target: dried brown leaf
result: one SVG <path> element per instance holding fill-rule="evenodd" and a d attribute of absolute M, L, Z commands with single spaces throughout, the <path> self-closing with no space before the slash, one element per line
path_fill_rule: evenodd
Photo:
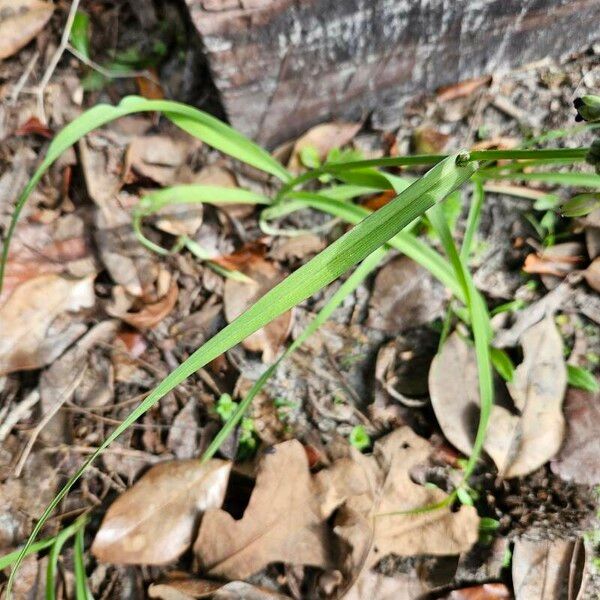
<path fill-rule="evenodd" d="M 134 312 L 114 313 L 114 316 L 118 316 L 122 320 L 133 327 L 142 330 L 152 328 L 162 321 L 167 316 L 168 316 L 175 306 L 177 302 L 179 291 L 177 284 L 173 278 L 168 290 L 164 297 L 156 302 L 144 305 L 139 311 Z"/>
<path fill-rule="evenodd" d="M 147 135 L 134 138 L 128 148 L 125 160 L 125 181 L 132 181 L 136 179 L 136 175 L 148 178 L 163 186 L 174 184 L 177 171 L 184 163 L 192 145 L 188 138 L 163 135 Z"/>
<path fill-rule="evenodd" d="M 235 579 L 244 579 L 271 562 L 285 562 L 325 567 L 330 565 L 328 550 L 330 531 L 322 514 L 318 494 L 318 487 L 309 470 L 307 457 L 303 447 L 297 440 L 291 440 L 277 445 L 263 455 L 252 495 L 242 518 L 237 520 L 224 510 L 212 510 L 205 514 L 193 548 L 201 568 L 210 575 Z"/>
<path fill-rule="evenodd" d="M 596 291 L 600 293 L 600 257 L 593 260 L 593 261 L 583 273 L 586 280 L 589 286 Z"/>
<path fill-rule="evenodd" d="M 15 130 L 15 135 L 20 136 L 34 134 L 50 140 L 53 136 L 52 131 L 36 117 L 32 116 Z"/>
<path fill-rule="evenodd" d="M 581 244 L 577 242 L 568 242 L 553 246 L 535 254 L 531 254 L 527 256 L 522 270 L 531 274 L 550 275 L 562 278 L 577 268 L 578 264 L 582 262 L 583 258 L 583 248 Z"/>
<path fill-rule="evenodd" d="M 54 10 L 54 4 L 38 0 L 0 0 L 0 61 L 14 54 L 32 40 L 43 28 L 50 18 Z"/>
<path fill-rule="evenodd" d="M 298 173 L 303 168 L 300 156 L 301 152 L 304 148 L 311 147 L 315 149 L 320 159 L 324 160 L 329 152 L 334 149 L 342 147 L 350 142 L 362 127 L 362 123 L 354 123 L 338 121 L 319 125 L 312 128 L 297 140 L 294 145 L 287 165 L 289 170 L 294 173 Z"/>
<path fill-rule="evenodd" d="M 93 275 L 80 279 L 68 279 L 55 274 L 47 274 L 27 281 L 16 288 L 8 299 L 0 308 L 0 376 L 18 370 L 37 369 L 50 363 L 60 356 L 67 347 L 83 334 L 86 328 L 75 316 L 70 314 L 95 305 L 95 296 L 93 286 Z"/>
<path fill-rule="evenodd" d="M 249 282 L 242 282 L 227 278 L 224 288 L 224 310 L 227 321 L 231 322 L 251 306 L 257 299 L 261 297 L 284 278 L 284 274 L 277 268 L 276 264 L 256 255 L 241 268 L 243 273 L 253 280 Z M 243 344 L 249 351 L 262 352 L 263 361 L 269 363 L 274 359 L 280 347 L 288 336 L 290 332 L 292 323 L 292 311 L 288 311 L 275 319 L 263 328 L 246 338 Z"/>
<path fill-rule="evenodd" d="M 164 462 L 153 467 L 131 488 L 118 498 L 108 510 L 92 545 L 92 552 L 99 561 L 117 564 L 166 564 L 178 558 L 191 544 L 197 523 L 201 514 L 222 504 L 228 481 L 231 464 L 225 461 L 213 459 L 203 464 L 197 460 Z"/>
<path fill-rule="evenodd" d="M 410 259 L 403 255 L 392 260 L 379 271 L 375 279 L 374 288 L 371 297 L 367 324 L 371 327 L 391 333 L 398 333 L 404 329 L 411 328 L 430 322 L 442 314 L 445 296 L 444 288 L 430 275 L 428 271 Z"/>
<path fill-rule="evenodd" d="M 359 578 L 349 591 L 348 593 L 343 596 L 344 600 L 417 600 L 423 596 L 428 590 L 417 577 L 400 574 L 397 576 L 391 577 L 375 572 L 371 570 L 367 570 L 361 574 Z"/>
<path fill-rule="evenodd" d="M 427 461 L 433 449 L 429 442 L 418 436 L 408 427 L 402 427 L 376 442 L 373 457 L 365 457 L 354 452 L 354 456 L 364 471 L 362 480 L 367 483 L 361 493 L 350 496 L 338 511 L 335 532 L 352 548 L 347 571 L 357 574 L 360 570 L 372 567 L 390 552 L 404 557 L 418 554 L 451 555 L 466 551 L 477 541 L 479 519 L 474 508 L 465 506 L 454 512 L 447 508 L 416 514 L 391 514 L 400 511 L 409 511 L 441 502 L 447 495 L 439 489 L 431 489 L 414 483 L 410 475 L 411 470 Z"/>
<path fill-rule="evenodd" d="M 437 90 L 437 99 L 443 102 L 469 96 L 482 86 L 488 84 L 491 80 L 491 76 L 484 76 L 482 77 L 464 80 L 455 84 L 441 87 Z"/>
<path fill-rule="evenodd" d="M 447 596 L 447 600 L 509 600 L 513 597 L 510 591 L 503 583 L 486 583 L 479 586 L 475 586 L 454 590 Z"/>
<path fill-rule="evenodd" d="M 512 574 L 515 600 L 544 600 L 554 598 L 562 598 L 570 600 L 576 600 L 582 597 L 585 584 L 585 558 L 582 543 L 564 540 L 546 541 L 536 541 L 520 539 L 515 542 L 512 561 Z"/>
<path fill-rule="evenodd" d="M 600 485 L 600 440 L 598 436 L 600 429 L 600 393 L 595 394 L 584 390 L 570 388 L 567 392 L 564 411 L 567 425 L 567 430 L 564 443 L 556 458 L 551 464 L 552 471 L 565 480 L 587 485 Z"/>
<path fill-rule="evenodd" d="M 75 276 L 87 275 L 94 271 L 94 265 L 87 242 L 84 236 L 84 222 L 76 215 L 66 215 L 49 224 L 42 224 L 23 222 L 17 228 L 11 245 L 6 268 L 3 288 L 0 297 L 0 305 L 5 301 L 13 290 L 23 282 L 44 274 L 55 273 L 68 273 Z"/>
<path fill-rule="evenodd" d="M 449 140 L 449 136 L 432 127 L 426 126 L 420 126 L 413 131 L 412 138 L 412 144 L 415 154 L 432 154 L 440 153 L 445 147 Z"/>
<path fill-rule="evenodd" d="M 494 404 L 490 419 L 493 426 L 489 428 L 484 447 L 504 476 L 511 477 L 527 474 L 542 465 L 555 455 L 561 444 L 564 432 L 564 419 L 562 413 L 562 403 L 566 387 L 566 370 L 562 348 L 562 340 L 552 318 L 548 317 L 524 332 L 521 337 L 524 353 L 524 361 L 516 370 L 514 380 L 508 389 L 521 416 L 513 414 L 504 407 Z M 445 437 L 464 454 L 470 453 L 479 411 L 479 397 L 475 351 L 454 332 L 432 363 L 429 379 L 432 406 Z"/>

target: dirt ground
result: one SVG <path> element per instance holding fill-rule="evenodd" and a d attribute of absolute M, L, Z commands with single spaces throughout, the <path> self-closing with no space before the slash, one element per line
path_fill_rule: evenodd
<path fill-rule="evenodd" d="M 282 230 L 306 230 L 296 237 L 263 233 L 256 206 L 192 206 L 164 211 L 147 226 L 148 237 L 166 247 L 182 232 L 207 250 L 214 264 L 236 269 L 255 280 L 254 287 L 226 278 L 187 250 L 160 257 L 140 244 L 131 227 L 131 211 L 145 190 L 182 183 L 204 183 L 271 193 L 273 182 L 184 134 L 158 115 L 129 116 L 91 134 L 61 157 L 37 187 L 24 212 L 13 243 L 0 312 L 0 557 L 24 542 L 42 511 L 65 481 L 150 389 L 251 302 L 346 231 L 345 223 L 314 211 L 302 210 L 276 222 Z M 43 530 L 49 537 L 89 510 L 85 537 L 87 581 L 94 598 L 327 598 L 346 590 L 349 598 L 513 598 L 551 597 L 522 581 L 563 576 L 565 598 L 599 598 L 597 497 L 600 480 L 600 394 L 569 387 L 560 399 L 566 427 L 560 451 L 522 476 L 503 477 L 489 457 L 481 462 L 471 483 L 476 513 L 494 523 L 491 531 L 480 531 L 468 550 L 450 551 L 440 540 L 456 521 L 428 533 L 429 544 L 407 540 L 403 552 L 370 553 L 366 569 L 345 564 L 298 557 L 290 550 L 256 548 L 254 555 L 264 553 L 263 566 L 225 569 L 210 579 L 207 559 L 187 542 L 174 561 L 167 552 L 154 566 L 111 564 L 96 536 L 108 507 L 155 464 L 200 458 L 226 417 L 228 397 L 238 402 L 286 344 L 296 338 L 341 285 L 337 282 L 194 374 L 137 422 L 87 471 Z M 431 460 L 403 475 L 417 499 L 426 481 L 448 491 L 462 455 L 450 442 L 430 401 L 431 369 L 451 297 L 438 281 L 411 260 L 391 250 L 380 267 L 349 295 L 327 323 L 283 363 L 253 403 L 246 423 L 225 441 L 217 457 L 235 463 L 220 501 L 238 519 L 262 498 L 266 511 L 279 494 L 265 483 L 277 460 L 285 462 L 281 484 L 297 487 L 298 516 L 313 533 L 327 524 L 328 545 L 346 525 L 332 508 L 317 525 L 300 511 L 315 502 L 318 487 L 349 454 L 349 440 L 360 433 L 368 435 L 363 459 L 392 461 L 414 460 L 386 454 L 388 436 L 404 436 Z M 90 65 L 66 53 L 43 91 L 38 87 L 60 37 L 68 5 L 64 2 L 35 40 L 0 64 L 0 226 L 6 232 L 13 204 L 57 131 L 86 108 L 131 94 L 200 102 L 210 108 L 212 89 L 196 66 L 198 54 L 177 6 L 160 6 L 168 26 L 148 30 L 127 3 L 93 1 L 82 5 L 91 17 Z M 499 313 L 492 322 L 517 364 L 524 354 L 516 347 L 528 315 L 549 304 L 566 362 L 600 374 L 600 305 L 598 277 L 588 267 L 600 253 L 600 216 L 544 222 L 545 211 L 531 205 L 550 192 L 569 199 L 573 190 L 537 182 L 513 183 L 491 182 L 470 266 L 491 310 L 517 300 L 519 311 Z M 600 88 L 600 46 L 557 61 L 550 60 L 415 99 L 406 109 L 399 131 L 376 131 L 367 122 L 345 130 L 338 143 L 367 157 L 447 151 L 465 147 L 512 148 L 541 133 L 574 125 L 573 98 Z M 48 557 L 44 550 L 25 559 L 15 590 L 19 598 L 42 598 Z M 74 551 L 66 545 L 59 566 L 59 597 L 74 597 Z M 141 74 L 106 80 L 95 67 L 113 62 L 117 50 L 128 57 L 127 71 Z M 471 196 L 467 190 L 452 210 L 455 235 L 462 239 Z M 585 130 L 547 144 L 569 147 L 590 145 L 594 133 Z M 218 523 L 200 532 L 206 548 L 223 544 Z M 461 386 L 459 369 L 449 356 L 443 387 Z M 146 493 L 168 496 L 175 483 L 155 477 Z M 153 515 L 157 533 L 170 526 L 172 507 Z M 420 237 L 439 250 L 439 241 L 424 227 Z M 499 377 L 496 390 L 501 402 L 510 396 Z M 160 556 L 160 541 L 142 539 Z M 292 145 L 275 152 L 286 163 Z M 549 234 L 558 254 L 543 250 Z M 353 470 L 340 471 L 342 479 L 352 482 Z M 297 543 L 317 544 L 298 532 Z M 578 578 L 588 581 L 578 596 Z M 265 479 L 255 481 L 257 464 Z"/>

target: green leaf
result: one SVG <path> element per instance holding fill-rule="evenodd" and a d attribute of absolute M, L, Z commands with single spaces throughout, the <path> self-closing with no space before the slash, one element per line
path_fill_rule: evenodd
<path fill-rule="evenodd" d="M 456 247 L 449 228 L 440 207 L 437 205 L 428 211 L 427 215 L 438 235 L 446 253 L 454 269 L 456 280 L 462 289 L 474 338 L 480 399 L 480 417 L 473 449 L 464 471 L 464 482 L 470 477 L 478 461 L 482 451 L 494 399 L 494 391 L 491 367 L 490 344 L 492 330 L 486 304 L 483 298 L 476 288 L 470 273 Z"/>
<path fill-rule="evenodd" d="M 50 515 L 87 468 L 110 444 L 158 401 L 199 369 L 240 342 L 248 336 L 330 283 L 358 262 L 364 259 L 414 220 L 465 182 L 479 168 L 476 162 L 465 162 L 463 155 L 458 165 L 459 155 L 451 155 L 428 171 L 424 176 L 398 195 L 395 199 L 368 217 L 272 289 L 241 315 L 204 344 L 151 391 L 148 395 L 102 443 L 88 458 L 57 494 L 38 521 L 10 576 L 9 587 L 14 581 L 15 572 L 23 557 Z"/>
<path fill-rule="evenodd" d="M 372 442 L 370 437 L 366 431 L 363 425 L 354 426 L 350 434 L 349 439 L 350 444 L 358 450 L 362 451 L 370 447 Z"/>
<path fill-rule="evenodd" d="M 506 382 L 512 382 L 515 370 L 515 366 L 507 353 L 502 349 L 491 347 L 490 350 L 490 355 L 492 363 L 495 369 Z"/>
<path fill-rule="evenodd" d="M 74 555 L 75 594 L 76 600 L 94 600 L 88 586 L 85 568 L 84 537 L 84 527 L 80 527 L 75 534 Z"/>
<path fill-rule="evenodd" d="M 44 159 L 31 178 L 17 200 L 5 239 L 0 264 L 0 292 L 2 288 L 9 246 L 22 209 L 32 191 L 45 173 L 62 153 L 91 131 L 123 116 L 138 112 L 161 111 L 178 126 L 217 149 L 239 160 L 273 175 L 284 181 L 290 180 L 291 176 L 284 167 L 261 148 L 216 118 L 204 112 L 180 103 L 163 100 L 150 100 L 135 96 L 125 97 L 117 106 L 100 104 L 85 112 L 62 129 L 55 137 L 48 148 Z"/>
<path fill-rule="evenodd" d="M 456 489 L 456 493 L 457 497 L 462 504 L 468 506 L 474 506 L 473 500 L 470 494 L 465 488 L 461 486 Z"/>
<path fill-rule="evenodd" d="M 587 187 L 600 188 L 600 175 L 587 173 L 551 172 L 529 172 L 525 173 L 519 172 L 497 172 L 489 174 L 482 170 L 481 175 L 486 178 L 495 179 L 501 179 L 525 181 L 535 181 L 568 186 Z"/>
<path fill-rule="evenodd" d="M 303 166 L 308 168 L 313 169 L 319 168 L 321 163 L 318 151 L 312 146 L 305 146 L 300 151 L 300 160 Z"/>
<path fill-rule="evenodd" d="M 75 14 L 70 33 L 69 40 L 71 45 L 82 55 L 88 60 L 90 57 L 90 51 L 89 30 L 90 20 L 88 14 L 79 10 Z"/>
<path fill-rule="evenodd" d="M 577 111 L 577 115 L 576 120 L 581 121 L 585 121 L 593 123 L 600 121 L 600 96 L 594 95 L 585 95 L 574 100 L 574 105 Z"/>
<path fill-rule="evenodd" d="M 568 385 L 594 393 L 600 391 L 600 385 L 596 377 L 589 370 L 582 367 L 569 364 L 567 364 L 567 375 Z"/>
<path fill-rule="evenodd" d="M 573 197 L 559 208 L 562 216 L 567 217 L 584 217 L 600 207 L 600 195 L 592 193 L 583 193 Z"/>

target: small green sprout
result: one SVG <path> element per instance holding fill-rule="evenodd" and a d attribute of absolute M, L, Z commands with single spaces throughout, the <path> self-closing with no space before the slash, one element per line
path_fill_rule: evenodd
<path fill-rule="evenodd" d="M 238 403 L 234 401 L 230 395 L 224 392 L 219 398 L 216 405 L 215 410 L 221 418 L 223 422 L 227 422 L 233 415 L 235 411 L 238 406 Z"/>
<path fill-rule="evenodd" d="M 254 423 L 252 419 L 248 417 L 244 417 L 241 421 L 239 430 L 238 453 L 238 459 L 243 460 L 253 455 L 257 448 L 257 439 L 256 439 Z"/>
<path fill-rule="evenodd" d="M 366 449 L 370 447 L 372 442 L 370 437 L 362 425 L 356 425 L 352 430 L 349 437 L 349 441 L 351 445 L 361 452 Z"/>

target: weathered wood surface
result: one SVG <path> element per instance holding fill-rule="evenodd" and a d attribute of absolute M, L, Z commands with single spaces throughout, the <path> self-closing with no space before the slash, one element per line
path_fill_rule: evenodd
<path fill-rule="evenodd" d="M 202 38 L 209 65 L 226 113 L 232 124 L 268 147 L 296 135 L 315 123 L 334 117 L 356 118 L 373 111 L 375 123 L 392 126 L 396 121 L 406 99 L 454 82 L 576 50 L 600 38 L 600 0 L 186 0 L 193 21 Z"/>

